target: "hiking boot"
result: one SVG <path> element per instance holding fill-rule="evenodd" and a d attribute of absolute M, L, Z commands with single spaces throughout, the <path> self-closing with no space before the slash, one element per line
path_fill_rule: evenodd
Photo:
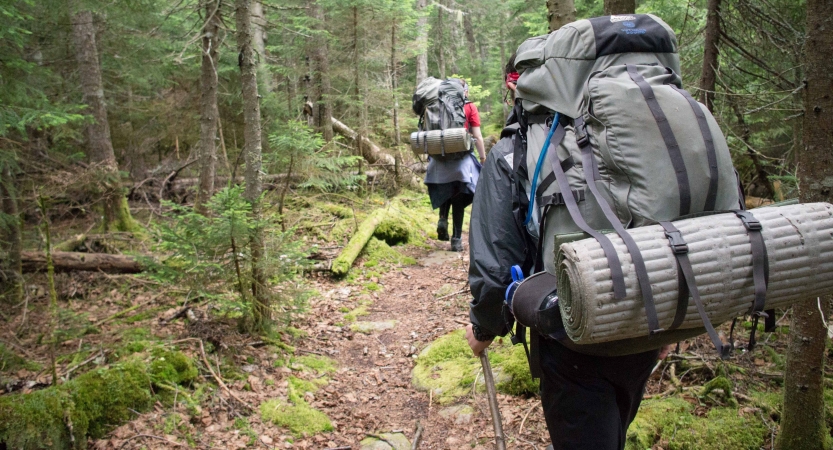
<path fill-rule="evenodd" d="M 456 252 L 461 252 L 463 251 L 463 247 L 461 238 L 452 238 L 451 241 L 451 251 Z"/>
<path fill-rule="evenodd" d="M 438 221 L 437 230 L 438 240 L 443 241 L 449 241 L 448 226 L 447 228 L 448 223 L 447 219 L 441 219 Z"/>

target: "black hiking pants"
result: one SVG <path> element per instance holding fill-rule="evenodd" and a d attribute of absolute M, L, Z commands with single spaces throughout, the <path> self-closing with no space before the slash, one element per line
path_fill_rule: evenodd
<path fill-rule="evenodd" d="M 543 374 L 541 381 L 541 396 L 547 426 L 555 450 L 622 450 L 625 446 L 627 428 L 635 417 L 643 395 L 644 389 L 653 367 L 657 363 L 658 350 L 620 357 L 600 357 L 581 354 L 568 349 L 554 340 L 545 337 L 541 342 L 541 363 Z"/>
<path fill-rule="evenodd" d="M 452 238 L 461 238 L 463 224 L 464 220 L 465 208 L 472 204 L 473 195 L 468 193 L 457 193 L 439 207 L 439 214 L 440 220 L 448 219 L 450 209 L 452 216 Z"/>

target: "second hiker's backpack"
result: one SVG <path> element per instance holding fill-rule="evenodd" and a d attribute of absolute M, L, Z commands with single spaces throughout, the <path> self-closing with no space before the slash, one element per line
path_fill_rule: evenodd
<path fill-rule="evenodd" d="M 642 314 L 650 326 L 650 334 L 635 345 L 597 345 L 591 352 L 620 354 L 657 347 L 704 332 L 702 328 L 672 335 L 660 328 L 650 297 L 652 289 L 639 248 L 632 244 L 627 230 L 705 212 L 743 209 L 737 177 L 725 139 L 712 114 L 681 88 L 680 69 L 676 38 L 670 27 L 654 15 L 637 14 L 624 16 L 608 16 L 573 22 L 546 36 L 529 39 L 519 47 L 515 63 L 520 75 L 517 85 L 519 125 L 515 141 L 521 147 L 515 153 L 528 176 L 521 181 L 529 203 L 526 216 L 520 218 L 539 243 L 537 271 L 545 270 L 554 278 L 557 253 L 561 244 L 593 236 L 599 241 L 608 257 L 609 269 L 599 269 L 611 275 L 616 295 L 624 295 L 624 277 L 636 277 L 645 300 L 645 309 L 622 314 Z M 626 257 L 633 258 L 635 270 L 624 274 L 607 232 L 615 232 L 627 245 Z"/>
<path fill-rule="evenodd" d="M 418 132 L 412 133 L 411 139 L 413 149 L 416 154 L 429 154 L 433 158 L 440 160 L 450 160 L 464 158 L 471 150 L 471 138 L 466 129 L 465 106 L 466 102 L 465 91 L 461 80 L 453 78 L 442 80 L 432 77 L 428 77 L 419 84 L 413 96 L 412 106 L 414 113 L 419 116 Z"/>

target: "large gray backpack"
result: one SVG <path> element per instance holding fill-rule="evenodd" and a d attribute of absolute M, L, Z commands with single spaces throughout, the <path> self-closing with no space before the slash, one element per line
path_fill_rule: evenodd
<path fill-rule="evenodd" d="M 607 232 L 616 232 L 627 245 L 645 302 L 645 312 L 652 335 L 664 332 L 659 326 L 644 261 L 627 229 L 674 220 L 697 213 L 743 209 L 737 178 L 725 139 L 711 113 L 682 88 L 676 38 L 671 28 L 656 16 L 643 14 L 608 16 L 573 22 L 548 35 L 526 40 L 518 50 L 515 63 L 520 75 L 517 85 L 519 122 L 517 141 L 525 148 L 515 152 L 526 175 L 521 181 L 528 200 L 527 215 L 521 218 L 530 233 L 538 239 L 539 269 L 555 275 L 556 255 L 561 244 L 591 236 L 598 240 L 607 258 L 616 298 L 624 297 L 625 275 Z M 657 348 L 669 340 L 650 337 L 632 348 Z"/>
<path fill-rule="evenodd" d="M 422 148 L 433 158 L 440 160 L 454 160 L 466 157 L 471 148 L 471 140 L 466 129 L 465 104 L 467 103 L 462 80 L 454 78 L 442 80 L 432 77 L 427 77 L 417 87 L 412 99 L 412 110 L 419 116 L 418 131 L 412 135 L 412 145 L 416 153 Z M 443 150 L 434 152 L 432 146 L 435 142 L 429 138 L 438 133 L 424 133 L 422 132 L 440 131 L 437 140 L 437 146 Z M 449 145 L 449 151 L 442 145 L 445 137 L 455 140 L 451 143 L 461 145 Z M 415 138 L 422 141 L 413 142 Z M 425 140 L 426 135 L 429 139 Z"/>

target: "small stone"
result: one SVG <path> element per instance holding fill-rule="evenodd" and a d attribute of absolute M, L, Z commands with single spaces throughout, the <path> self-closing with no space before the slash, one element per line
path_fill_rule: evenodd
<path fill-rule="evenodd" d="M 262 435 L 261 437 L 260 435 L 260 439 L 263 444 L 270 445 L 273 443 L 273 439 L 270 437 L 266 435 Z"/>

